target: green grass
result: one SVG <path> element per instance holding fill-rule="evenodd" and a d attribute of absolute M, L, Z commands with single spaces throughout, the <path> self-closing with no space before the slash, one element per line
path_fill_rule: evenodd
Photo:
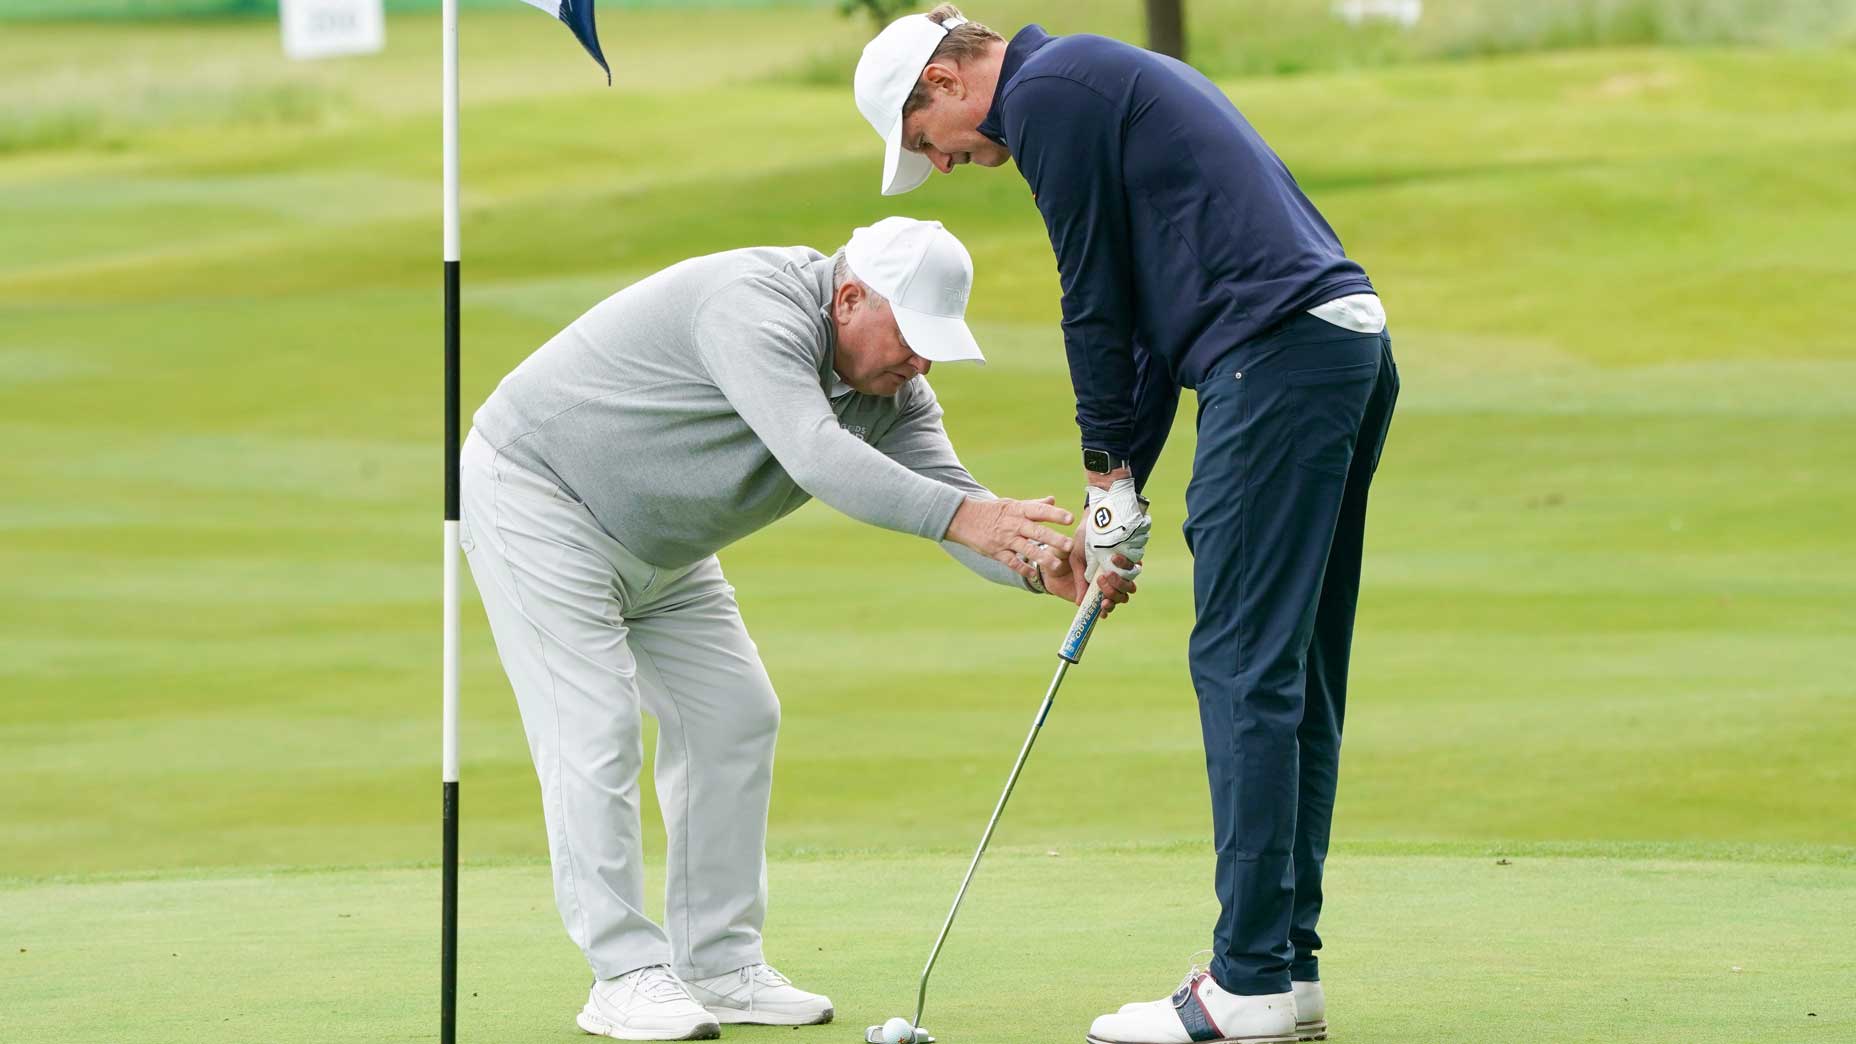
<path fill-rule="evenodd" d="M 1568 1042 L 1748 1040 L 1735 1026 L 1778 1039 L 1829 1044 L 1856 1033 L 1846 986 L 1855 969 L 1845 928 L 1856 912 L 1848 867 L 1637 860 L 1370 855 L 1336 861 L 1326 930 L 1347 940 L 1325 964 L 1334 1041 L 1547 1040 Z M 120 1015 L 93 992 L 103 964 L 114 996 L 138 997 L 132 1039 L 237 1044 L 255 1040 L 400 1040 L 430 1038 L 432 873 L 389 870 L 139 879 L 41 887 L 11 918 L 0 967 L 27 1003 L 7 1011 L 16 1040 L 110 1039 L 124 1033 Z M 1089 1019 L 1141 989 L 1159 995 L 1186 967 L 1179 940 L 1196 938 L 1217 913 L 1200 883 L 1199 852 L 1020 847 L 991 854 L 933 978 L 925 1022 L 943 1041 L 1078 1040 Z M 913 1009 L 915 979 L 963 857 L 861 856 L 780 861 L 772 869 L 771 957 L 808 982 L 828 984 L 838 1011 L 835 1025 L 802 1033 L 807 1040 L 855 1041 L 864 1026 Z M 585 966 L 557 927 L 544 865 L 478 868 L 465 881 L 460 969 L 461 1040 L 586 1041 L 570 1020 L 585 994 Z M 797 1040 L 788 1028 L 729 1027 L 725 1039 L 761 1042 Z"/>
<path fill-rule="evenodd" d="M 1847 1038 L 1856 868 L 1856 690 L 1845 667 L 1856 622 L 1856 351 L 1840 299 L 1856 271 L 1856 115 L 1850 50 L 1609 49 L 1226 82 L 1385 293 L 1406 387 L 1374 500 L 1327 932 L 1339 1040 L 1436 1039 L 1439 1013 L 1468 1040 L 1585 1041 L 1617 1036 L 1690 1042 Z M 430 1038 L 434 987 L 439 526 L 436 24 L 395 17 L 384 56 L 309 66 L 283 64 L 265 24 L 8 26 L 0 39 L 0 530 L 0 1038 L 302 1041 Z M 465 401 L 474 405 L 536 344 L 611 289 L 688 254 L 765 241 L 835 247 L 854 225 L 893 211 L 944 218 L 976 256 L 975 318 L 993 364 L 934 375 L 964 460 L 1001 492 L 1075 497 L 1075 453 L 1048 243 L 1015 173 L 966 171 L 898 201 L 875 196 L 876 146 L 841 86 L 807 86 L 794 70 L 858 34 L 835 15 L 637 13 L 610 92 L 558 25 L 521 9 L 469 12 L 465 36 Z M 786 709 L 772 824 L 775 959 L 836 994 L 849 1031 L 903 1006 L 917 967 L 1049 674 L 1065 610 L 976 584 L 930 548 L 812 507 L 723 555 Z M 1153 486 L 1160 527 L 1140 603 L 1111 620 L 1065 688 L 940 973 L 946 1040 L 1071 1038 L 1097 1010 L 1165 989 L 1205 938 L 1208 805 L 1184 650 L 1191 587 L 1177 528 L 1190 452 L 1190 410 Z M 466 1039 L 566 1038 L 582 970 L 548 903 L 533 773 L 479 610 L 465 606 Z"/>

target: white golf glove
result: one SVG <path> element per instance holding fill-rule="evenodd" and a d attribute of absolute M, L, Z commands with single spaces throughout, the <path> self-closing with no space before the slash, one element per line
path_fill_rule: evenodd
<path fill-rule="evenodd" d="M 1128 580 L 1138 576 L 1151 529 L 1151 519 L 1147 512 L 1149 501 L 1138 495 L 1132 478 L 1116 479 L 1107 490 L 1091 485 L 1087 489 L 1084 533 L 1086 580 L 1093 583 L 1101 570 L 1105 568 Z M 1130 569 L 1114 565 L 1112 559 L 1117 553 L 1133 564 Z"/>

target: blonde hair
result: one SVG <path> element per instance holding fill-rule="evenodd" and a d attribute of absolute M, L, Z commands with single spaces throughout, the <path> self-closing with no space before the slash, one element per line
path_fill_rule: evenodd
<path fill-rule="evenodd" d="M 985 55 L 994 42 L 1003 42 L 1002 36 L 983 24 L 971 20 L 952 28 L 925 64 L 941 63 L 959 65 Z M 932 96 L 932 87 L 924 81 L 918 82 L 901 110 L 905 116 L 928 104 Z M 939 25 L 951 20 L 964 18 L 957 6 L 950 3 L 942 3 L 926 14 L 927 18 Z"/>

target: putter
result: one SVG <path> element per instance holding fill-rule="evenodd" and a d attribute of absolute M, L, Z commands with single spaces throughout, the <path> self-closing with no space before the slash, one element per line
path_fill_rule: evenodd
<path fill-rule="evenodd" d="M 915 1015 L 909 1023 L 910 1032 L 896 1041 L 885 1041 L 883 1024 L 870 1026 L 866 1033 L 866 1044 L 933 1044 L 934 1040 L 920 1025 L 929 979 L 967 890 L 1041 728 L 1048 716 L 1059 688 L 1069 667 L 1079 662 L 1085 647 L 1101 614 L 1105 596 L 1100 587 L 1094 585 L 1080 606 L 1058 651 L 1059 664 L 972 859 L 920 977 Z"/>

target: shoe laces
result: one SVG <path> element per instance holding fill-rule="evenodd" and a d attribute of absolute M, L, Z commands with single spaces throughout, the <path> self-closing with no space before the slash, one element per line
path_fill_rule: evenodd
<path fill-rule="evenodd" d="M 1191 995 L 1194 985 L 1201 975 L 1210 975 L 1209 967 L 1213 957 L 1213 950 L 1205 949 L 1194 954 L 1189 963 L 1189 970 L 1171 997 L 1173 1008 L 1182 1008 Z M 1202 958 L 1204 963 L 1200 963 Z"/>
<path fill-rule="evenodd" d="M 656 965 L 640 969 L 632 974 L 631 986 L 633 993 L 653 1002 L 666 1002 L 690 998 L 686 988 L 668 965 Z"/>
<path fill-rule="evenodd" d="M 770 986 L 790 985 L 791 980 L 768 964 L 763 963 L 747 966 L 741 969 L 741 974 L 744 981 Z"/>
<path fill-rule="evenodd" d="M 758 989 L 762 987 L 777 987 L 791 984 L 790 980 L 767 963 L 743 966 L 738 973 L 740 979 L 747 987 L 747 1008 L 752 1012 Z"/>

